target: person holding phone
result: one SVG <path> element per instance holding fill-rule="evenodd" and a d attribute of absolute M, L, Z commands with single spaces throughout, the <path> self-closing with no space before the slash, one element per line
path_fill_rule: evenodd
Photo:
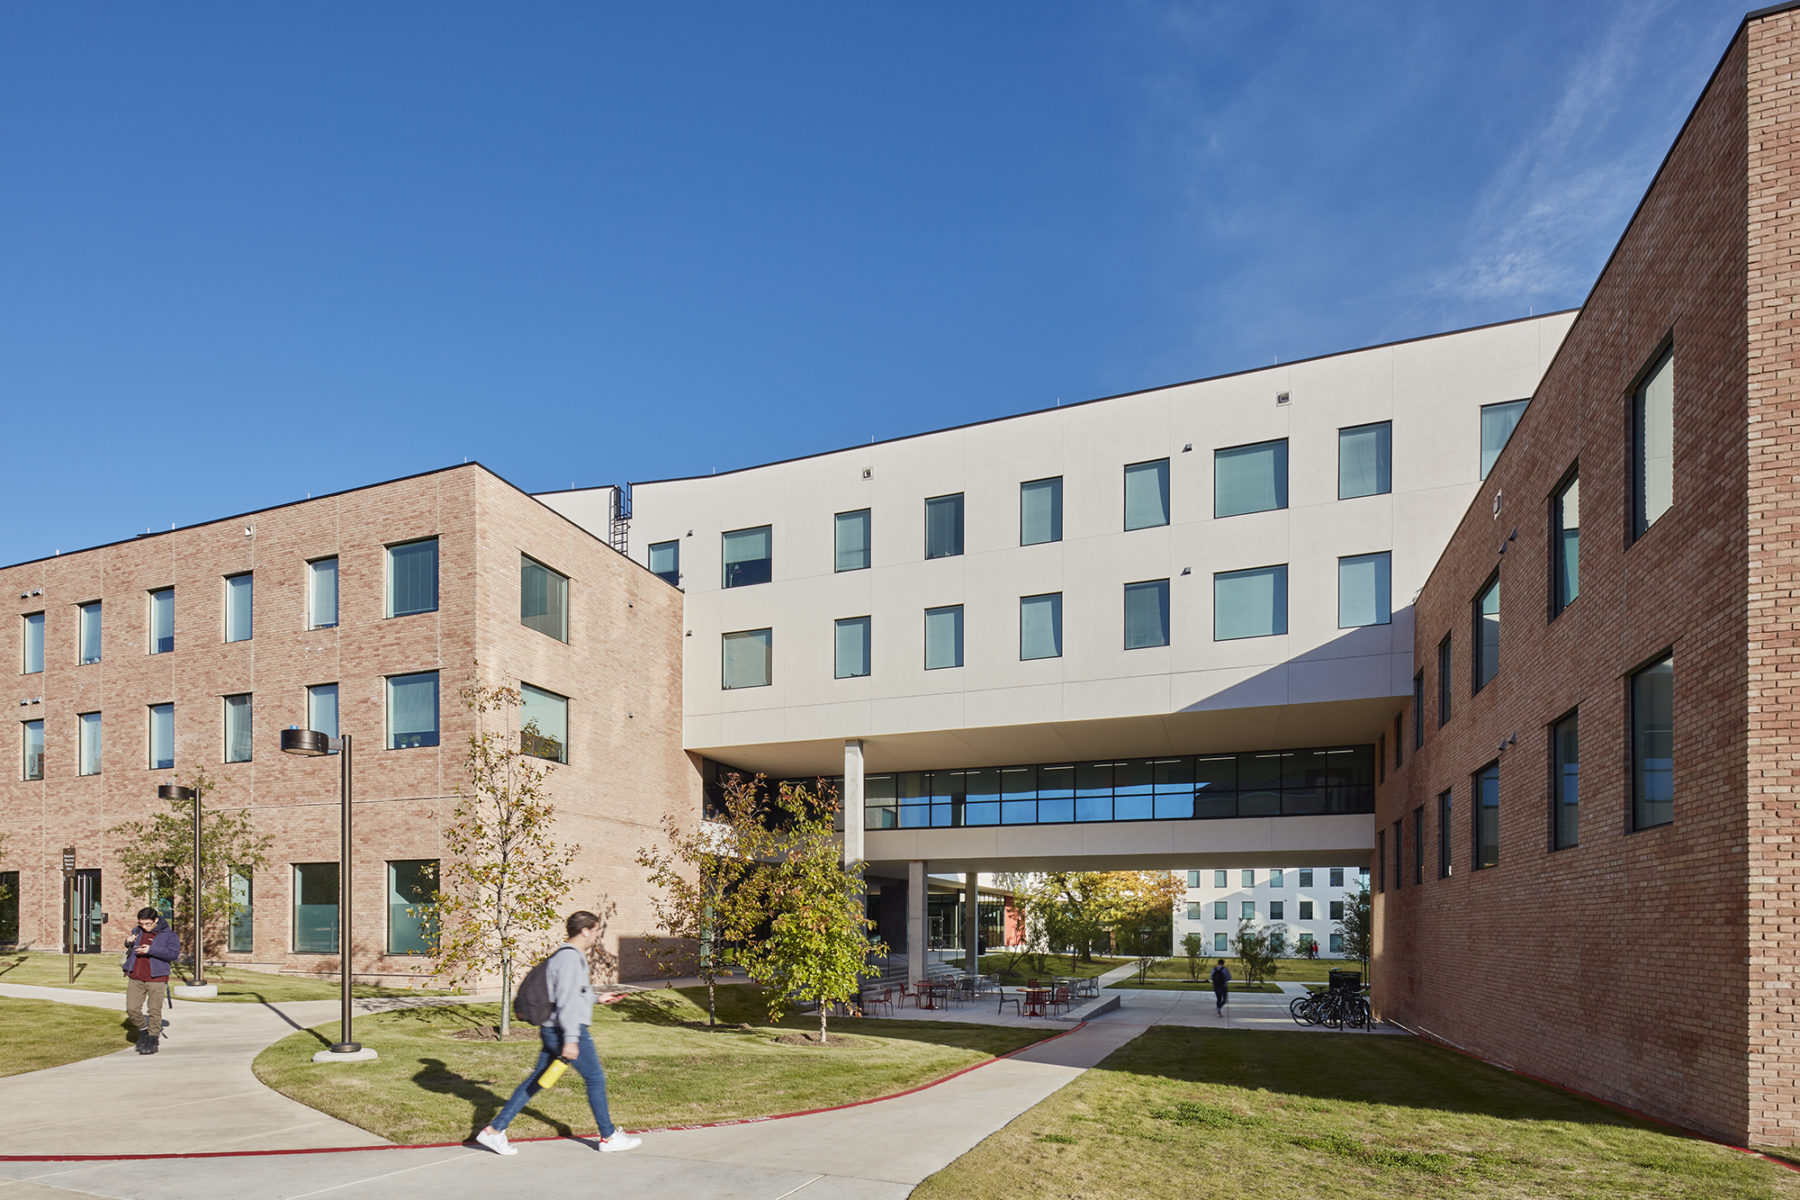
<path fill-rule="evenodd" d="M 136 928 L 126 939 L 121 969 L 127 980 L 126 1007 L 128 1018 L 138 1030 L 137 1049 L 139 1054 L 156 1054 L 162 1029 L 162 1006 L 171 966 L 180 957 L 180 938 L 154 907 L 145 907 L 138 910 Z"/>

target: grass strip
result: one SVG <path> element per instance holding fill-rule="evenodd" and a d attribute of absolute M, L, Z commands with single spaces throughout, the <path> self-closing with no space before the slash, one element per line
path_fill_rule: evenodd
<path fill-rule="evenodd" d="M 1109 989 L 1127 989 L 1151 991 L 1212 991 L 1211 982 L 1193 982 L 1186 979 L 1150 979 L 1140 985 L 1133 977 L 1107 985 Z M 1234 979 L 1229 986 L 1230 993 L 1264 993 L 1279 994 L 1283 991 L 1277 983 L 1262 982 L 1252 985 L 1245 981 Z"/>
<path fill-rule="evenodd" d="M 72 984 L 68 979 L 68 956 L 56 953 L 19 951 L 0 954 L 0 983 L 5 983 L 123 994 L 125 986 L 120 954 L 78 955 L 75 960 L 76 978 Z M 218 1002 L 271 1003 L 338 999 L 341 985 L 335 980 L 261 972 L 234 966 L 208 966 L 205 981 L 219 986 Z M 440 991 L 354 984 L 353 995 L 358 998 L 396 997 L 454 994 Z M 192 981 L 191 969 L 183 963 L 176 968 L 174 981 L 177 986 Z"/>
<path fill-rule="evenodd" d="M 5 1050 L 0 1056 L 0 1077 L 40 1070 L 119 1051 L 130 1047 L 135 1035 L 122 1012 L 52 1001 L 0 998 L 0 1044 Z"/>

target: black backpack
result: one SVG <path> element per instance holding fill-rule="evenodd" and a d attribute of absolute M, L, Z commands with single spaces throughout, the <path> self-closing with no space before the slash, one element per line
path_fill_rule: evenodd
<path fill-rule="evenodd" d="M 564 946 L 537 963 L 522 980 L 513 999 L 513 1014 L 515 1019 L 536 1026 L 545 1025 L 554 1017 L 555 1009 L 548 985 L 548 963 L 560 949 L 573 947 Z"/>

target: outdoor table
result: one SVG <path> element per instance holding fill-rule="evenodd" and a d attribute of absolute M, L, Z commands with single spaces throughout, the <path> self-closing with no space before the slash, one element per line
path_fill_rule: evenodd
<path fill-rule="evenodd" d="M 918 985 L 918 993 L 920 1001 L 917 1007 L 929 1010 L 937 1009 L 936 996 L 939 986 L 935 981 L 927 980 L 921 980 Z"/>
<path fill-rule="evenodd" d="M 1026 988 L 1025 993 L 1024 1015 L 1031 1016 L 1043 1016 L 1045 1007 L 1052 993 L 1052 988 Z"/>

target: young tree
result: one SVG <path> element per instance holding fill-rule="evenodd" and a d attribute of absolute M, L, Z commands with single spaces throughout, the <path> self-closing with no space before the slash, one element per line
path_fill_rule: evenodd
<path fill-rule="evenodd" d="M 1366 889 L 1346 894 L 1342 919 L 1336 923 L 1336 931 L 1342 936 L 1344 953 L 1350 957 L 1360 960 L 1366 977 L 1368 960 L 1372 952 L 1372 905 L 1369 892 Z"/>
<path fill-rule="evenodd" d="M 437 937 L 433 958 L 435 969 L 455 984 L 498 973 L 501 983 L 500 1035 L 503 1041 L 510 1029 L 514 977 L 518 966 L 548 948 L 565 899 L 582 880 L 569 870 L 576 850 L 558 846 L 553 836 L 555 810 L 549 786 L 552 768 L 530 750 L 545 745 L 533 722 L 520 725 L 521 692 L 509 686 L 482 684 L 478 671 L 461 690 L 462 703 L 476 718 L 476 730 L 469 735 L 465 769 L 443 837 L 448 852 L 435 896 Z"/>
<path fill-rule="evenodd" d="M 666 848 L 639 848 L 636 858 L 654 889 L 650 901 L 662 934 L 650 937 L 648 953 L 666 974 L 680 974 L 693 967 L 708 989 L 708 1026 L 716 1024 L 715 981 L 720 969 L 740 960 L 764 920 L 768 870 L 761 860 L 768 851 L 769 832 L 759 820 L 758 799 L 764 780 L 760 775 L 750 782 L 734 775 L 724 785 L 725 812 L 689 828 L 674 812 L 665 813 L 662 824 Z"/>
<path fill-rule="evenodd" d="M 1183 936 L 1181 946 L 1186 959 L 1190 982 L 1200 981 L 1201 958 L 1204 953 L 1204 937 L 1196 932 L 1191 932 Z"/>
<path fill-rule="evenodd" d="M 254 876 L 269 867 L 267 852 L 273 840 L 256 832 L 250 809 L 223 807 L 218 802 L 218 786 L 202 766 L 190 772 L 182 784 L 201 795 L 201 900 L 204 919 L 201 934 L 207 945 L 188 949 L 200 957 L 210 957 L 225 929 L 244 912 L 244 902 L 232 892 L 231 876 L 234 869 Z M 107 832 L 120 842 L 119 856 L 126 875 L 148 903 L 157 891 L 165 889 L 181 921 L 194 911 L 194 837 L 192 800 L 170 800 L 167 809 L 111 827 Z M 177 926 L 184 940 L 190 940 L 190 930 Z"/>
<path fill-rule="evenodd" d="M 1250 920 L 1244 919 L 1232 941 L 1234 952 L 1244 966 L 1248 983 L 1252 986 L 1278 973 L 1279 966 L 1276 960 L 1285 954 L 1287 949 L 1287 927 L 1283 924 L 1277 923 L 1259 929 Z"/>

